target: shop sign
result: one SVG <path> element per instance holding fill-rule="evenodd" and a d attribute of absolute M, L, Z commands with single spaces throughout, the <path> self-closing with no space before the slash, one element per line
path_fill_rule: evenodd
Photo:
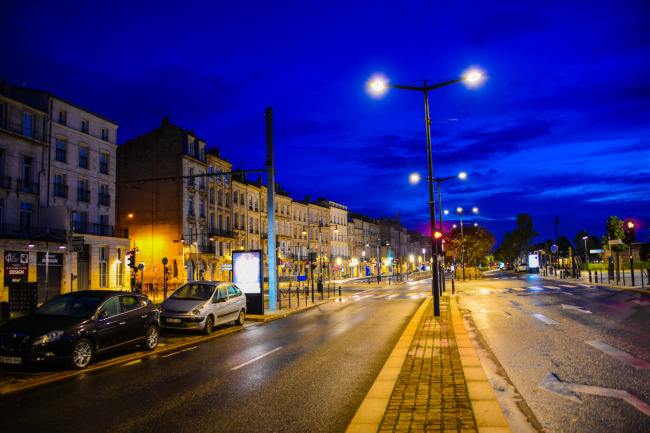
<path fill-rule="evenodd" d="M 29 252 L 7 251 L 6 250 L 4 258 L 4 276 L 5 274 L 4 282 L 6 286 L 12 283 L 19 283 L 28 282 L 29 258 Z"/>

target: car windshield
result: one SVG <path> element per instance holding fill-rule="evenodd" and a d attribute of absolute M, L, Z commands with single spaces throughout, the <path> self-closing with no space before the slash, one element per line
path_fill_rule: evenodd
<path fill-rule="evenodd" d="M 174 299 L 183 300 L 207 300 L 211 297 L 214 290 L 214 286 L 203 284 L 195 284 L 189 283 L 183 286 L 182 286 L 173 293 L 170 298 Z"/>
<path fill-rule="evenodd" d="M 36 314 L 43 315 L 52 315 L 74 317 L 79 318 L 88 317 L 92 315 L 102 299 L 101 297 L 87 296 L 61 295 L 55 298 L 40 307 L 36 312 Z"/>

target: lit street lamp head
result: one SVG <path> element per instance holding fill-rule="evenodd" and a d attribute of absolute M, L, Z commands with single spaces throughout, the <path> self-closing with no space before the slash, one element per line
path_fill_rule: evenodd
<path fill-rule="evenodd" d="M 463 171 L 458 174 L 458 179 L 462 180 L 466 180 L 467 178 L 467 173 Z"/>
<path fill-rule="evenodd" d="M 367 85 L 367 90 L 370 95 L 376 98 L 380 98 L 387 92 L 388 88 L 388 81 L 386 77 L 380 74 L 375 74 L 368 80 Z"/>
<path fill-rule="evenodd" d="M 473 213 L 478 214 L 479 212 L 479 211 L 478 207 L 473 207 L 472 210 Z"/>
<path fill-rule="evenodd" d="M 409 182 L 411 185 L 415 185 L 419 183 L 421 179 L 420 173 L 414 172 L 409 175 Z"/>
<path fill-rule="evenodd" d="M 477 68 L 471 68 L 467 70 L 462 74 L 462 79 L 465 84 L 469 87 L 478 87 L 484 82 L 486 77 L 484 72 Z"/>
<path fill-rule="evenodd" d="M 445 209 L 443 213 L 445 214 L 443 215 L 448 215 L 449 214 L 449 210 L 447 209 Z"/>
<path fill-rule="evenodd" d="M 461 207 L 457 207 L 456 211 L 458 214 L 462 214 L 463 212 L 463 208 Z"/>

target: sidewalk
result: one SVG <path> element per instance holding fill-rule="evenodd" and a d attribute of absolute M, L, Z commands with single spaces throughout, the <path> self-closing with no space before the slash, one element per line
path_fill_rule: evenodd
<path fill-rule="evenodd" d="M 604 277 L 603 280 L 607 281 L 606 273 L 598 274 L 598 281 L 596 282 L 592 272 L 592 281 L 589 281 L 589 273 L 582 270 L 580 278 L 560 278 L 560 274 L 556 275 L 550 273 L 546 275 L 539 274 L 540 278 L 555 281 L 564 281 L 576 283 L 595 285 L 620 290 L 632 291 L 645 294 L 650 293 L 650 288 L 646 283 L 645 277 L 643 287 L 640 283 L 639 278 L 636 278 L 637 285 L 633 286 L 629 285 L 615 284 L 610 283 L 601 281 L 601 276 Z M 628 274 L 626 283 L 631 283 L 631 281 Z"/>
<path fill-rule="evenodd" d="M 347 433 L 374 432 L 386 433 L 394 432 L 489 433 L 509 433 L 510 429 L 504 417 L 467 334 L 454 296 L 442 296 L 441 318 L 434 318 L 432 303 L 422 304 L 423 313 L 417 312 L 386 363 L 382 372 L 364 400 L 348 428 Z M 395 354 L 404 343 L 403 338 L 409 334 L 413 336 L 403 357 L 399 373 L 390 387 L 387 378 L 379 379 L 390 365 L 397 365 Z M 382 394 L 381 388 L 388 391 Z"/>

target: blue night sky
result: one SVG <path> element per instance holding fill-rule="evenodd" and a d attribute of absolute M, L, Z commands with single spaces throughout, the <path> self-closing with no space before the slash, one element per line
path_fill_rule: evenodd
<path fill-rule="evenodd" d="M 500 236 L 513 227 L 516 213 L 529 212 L 542 240 L 553 237 L 553 219 L 561 217 L 560 233 L 572 238 L 582 228 L 601 236 L 607 215 L 636 218 L 644 229 L 650 221 L 650 2 L 641 1 L 373 2 L 349 1 L 341 2 L 177 2 L 3 2 L 0 13 L 3 48 L 0 75 L 13 84 L 48 90 L 119 121 L 119 143 L 158 126 L 163 115 L 196 133 L 240 168 L 259 168 L 264 162 L 264 107 L 273 106 L 275 114 L 277 177 L 295 198 L 323 196 L 348 205 L 352 210 L 378 217 L 399 214 L 406 225 L 424 231 L 428 219 L 426 185 L 410 186 L 406 180 L 411 171 L 427 172 L 422 100 L 419 93 L 392 90 L 380 100 L 369 98 L 363 85 L 374 72 L 381 72 L 398 84 L 455 79 L 469 66 L 478 65 L 490 76 L 480 89 L 469 89 L 460 84 L 434 91 L 430 97 L 436 177 L 468 171 L 468 181 L 444 184 L 444 207 L 479 206 L 479 222 Z"/>

